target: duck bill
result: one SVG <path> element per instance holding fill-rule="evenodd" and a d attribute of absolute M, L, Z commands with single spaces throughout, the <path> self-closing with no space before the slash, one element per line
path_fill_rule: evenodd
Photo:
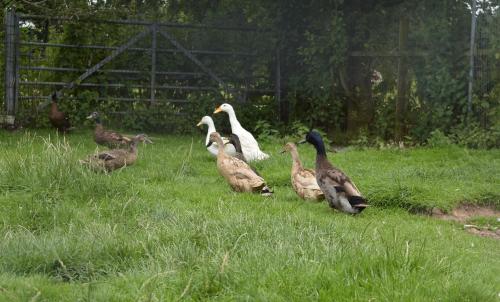
<path fill-rule="evenodd" d="M 87 119 L 92 119 L 93 117 L 93 115 L 90 115 L 85 118 Z"/>
<path fill-rule="evenodd" d="M 222 112 L 222 110 L 220 106 L 214 111 L 214 114 L 221 112 Z"/>
<path fill-rule="evenodd" d="M 206 146 L 207 148 L 211 146 L 213 143 L 214 142 L 210 141 L 209 142 Z"/>
<path fill-rule="evenodd" d="M 278 153 L 283 154 L 284 154 L 288 151 L 286 150 L 282 150 Z"/>
<path fill-rule="evenodd" d="M 199 127 L 203 125 L 202 121 L 200 121 L 197 125 L 197 127 Z"/>
<path fill-rule="evenodd" d="M 307 142 L 305 139 L 300 141 L 296 144 L 303 144 Z"/>

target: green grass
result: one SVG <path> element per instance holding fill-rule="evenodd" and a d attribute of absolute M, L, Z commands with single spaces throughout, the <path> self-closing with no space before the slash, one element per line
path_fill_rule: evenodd
<path fill-rule="evenodd" d="M 289 182 L 290 157 L 278 154 L 280 144 L 265 144 L 263 148 L 271 154 L 271 160 L 255 164 L 276 193 L 273 198 L 233 193 L 217 172 L 214 160 L 203 147 L 204 135 L 191 137 L 157 136 L 154 145 L 140 145 L 140 157 L 136 165 L 109 174 L 95 173 L 80 166 L 76 161 L 97 149 L 89 132 L 79 132 L 64 139 L 46 131 L 37 133 L 0 133 L 0 301 L 173 301 L 177 300 L 340 301 L 498 301 L 500 290 L 500 241 L 469 235 L 458 223 L 436 220 L 413 212 L 438 207 L 447 210 L 462 202 L 500 204 L 500 150 L 475 151 L 458 148 L 430 149 L 348 151 L 329 155 L 331 160 L 349 174 L 373 206 L 356 217 L 331 211 L 325 203 L 305 203 L 293 193 Z M 305 164 L 312 167 L 315 155 L 311 146 L 302 146 L 298 149 Z"/>

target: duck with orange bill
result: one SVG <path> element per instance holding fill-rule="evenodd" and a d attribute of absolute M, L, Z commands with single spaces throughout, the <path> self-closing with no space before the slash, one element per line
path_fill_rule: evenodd
<path fill-rule="evenodd" d="M 214 125 L 213 119 L 209 116 L 204 116 L 197 125 L 199 128 L 203 125 L 207 125 L 208 126 L 206 138 L 205 143 L 205 145 L 208 145 L 210 136 L 211 133 L 216 132 L 215 123 Z M 225 147 L 224 147 L 226 154 L 233 156 L 237 155 L 236 154 L 236 151 L 234 146 L 230 143 L 229 144 L 229 139 L 222 137 L 223 142 Z M 207 149 L 211 155 L 216 156 L 217 156 L 218 152 L 218 144 L 214 143 L 208 147 L 207 148 Z"/>
<path fill-rule="evenodd" d="M 243 154 L 245 159 L 250 162 L 253 161 L 263 160 L 269 158 L 269 155 L 261 151 L 258 143 L 252 134 L 248 131 L 244 129 L 238 120 L 235 112 L 233 108 L 230 104 L 224 103 L 217 108 L 213 113 L 225 112 L 228 114 L 232 133 L 237 135 L 240 141 Z"/>

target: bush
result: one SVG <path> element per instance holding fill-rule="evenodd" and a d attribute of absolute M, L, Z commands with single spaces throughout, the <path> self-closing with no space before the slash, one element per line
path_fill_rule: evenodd
<path fill-rule="evenodd" d="M 447 146 L 453 143 L 451 139 L 446 136 L 441 130 L 437 129 L 431 132 L 429 137 L 427 140 L 427 145 L 431 147 L 442 147 Z"/>
<path fill-rule="evenodd" d="M 494 126 L 489 129 L 484 129 L 477 124 L 471 124 L 468 126 L 463 126 L 452 129 L 451 134 L 453 141 L 459 145 L 464 146 L 470 148 L 485 148 L 487 149 L 500 147 L 500 126 Z"/>

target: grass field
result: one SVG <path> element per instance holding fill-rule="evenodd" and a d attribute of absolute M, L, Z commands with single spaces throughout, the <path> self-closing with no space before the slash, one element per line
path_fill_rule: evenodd
<path fill-rule="evenodd" d="M 265 144 L 263 149 L 271 154 L 271 159 L 255 165 L 276 193 L 273 198 L 233 193 L 217 172 L 215 163 L 203 146 L 204 136 L 185 137 L 157 136 L 153 145 L 140 146 L 140 157 L 136 165 L 108 174 L 96 174 L 78 165 L 77 160 L 96 150 L 90 132 L 77 132 L 63 140 L 53 132 L 0 133 L 0 301 L 174 301 L 178 300 L 345 301 L 500 301 L 500 241 L 468 234 L 459 223 L 438 220 L 414 213 L 437 207 L 448 210 L 461 203 L 488 203 L 500 208 L 500 150 L 476 151 L 459 148 L 391 150 L 350 150 L 330 155 L 330 160 L 349 174 L 373 206 L 356 217 L 334 212 L 324 203 L 310 203 L 299 200 L 289 184 L 291 158 L 287 155 L 280 155 L 281 143 Z M 314 160 L 313 148 L 308 145 L 298 148 L 304 163 L 312 168 Z"/>

